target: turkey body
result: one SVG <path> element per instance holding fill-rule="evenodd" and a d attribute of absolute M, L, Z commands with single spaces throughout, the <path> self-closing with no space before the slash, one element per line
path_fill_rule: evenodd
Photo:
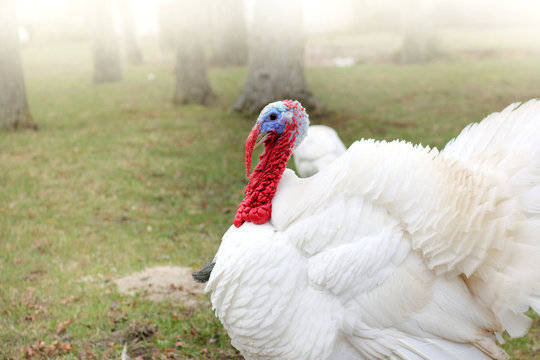
<path fill-rule="evenodd" d="M 261 226 L 246 222 L 238 228 L 232 226 L 223 237 L 206 290 L 211 293 L 211 301 L 233 344 L 248 359 L 507 359 L 507 354 L 496 344 L 503 330 L 514 336 L 523 336 L 530 325 L 530 319 L 522 313 L 531 306 L 538 312 L 540 303 L 540 102 L 532 101 L 518 108 L 514 105 L 466 129 L 441 152 L 403 142 L 380 142 L 365 140 L 354 143 L 345 153 L 315 175 L 305 179 L 299 178 L 290 170 L 285 170 L 273 199 L 271 220 Z"/>
<path fill-rule="evenodd" d="M 346 148 L 335 130 L 325 125 L 310 125 L 308 131 L 307 136 L 299 146 L 294 151 L 294 161 L 297 172 L 300 177 L 308 177 L 315 174 L 328 165 L 345 152 Z"/>

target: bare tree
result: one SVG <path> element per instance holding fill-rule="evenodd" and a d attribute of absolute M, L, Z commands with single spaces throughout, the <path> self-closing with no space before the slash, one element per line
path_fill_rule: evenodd
<path fill-rule="evenodd" d="M 133 13 L 131 5 L 131 0 L 118 0 L 118 6 L 119 14 L 122 30 L 123 43 L 127 61 L 132 64 L 138 64 L 142 62 L 142 54 L 136 40 L 135 31 L 135 27 L 133 17 Z"/>
<path fill-rule="evenodd" d="M 424 0 L 405 0 L 402 4 L 402 13 L 403 41 L 402 46 L 395 59 L 401 63 L 413 63 L 426 62 L 432 59 L 434 52 L 434 40 L 432 36 L 432 28 L 429 15 L 429 4 Z"/>
<path fill-rule="evenodd" d="M 247 62 L 248 49 L 247 28 L 243 0 L 213 0 L 211 10 L 212 36 L 212 50 L 211 63 L 216 65 L 225 66 L 234 66 L 245 65 Z"/>
<path fill-rule="evenodd" d="M 177 104 L 183 104 L 192 103 L 205 104 L 216 98 L 207 79 L 205 56 L 202 40 L 202 33 L 204 29 L 204 21 L 206 14 L 205 2 L 201 1 L 196 2 L 197 6 L 192 1 L 186 0 L 177 0 L 178 26 L 177 32 L 178 36 L 176 40 L 176 77 L 175 90 L 173 98 L 173 102 Z"/>
<path fill-rule="evenodd" d="M 92 38 L 92 45 L 94 65 L 94 70 L 93 79 L 94 83 L 100 83 L 118 81 L 122 79 L 121 67 L 120 62 L 117 38 L 115 32 L 112 11 L 111 0 L 89 0 L 90 9 L 90 22 Z"/>
<path fill-rule="evenodd" d="M 321 107 L 319 103 L 308 89 L 304 75 L 304 44 L 301 0 L 275 0 L 271 1 L 255 1 L 253 24 L 250 34 L 248 69 L 248 75 L 241 94 L 234 104 L 233 109 L 241 112 L 254 113 L 258 111 L 269 102 L 288 98 L 297 99 L 312 110 Z"/>
<path fill-rule="evenodd" d="M 9 128 L 14 129 L 26 127 L 30 128 L 37 129 L 37 125 L 35 124 L 29 111 L 23 74 L 20 52 L 16 11 L 15 0 L 0 0 L 0 125 Z"/>

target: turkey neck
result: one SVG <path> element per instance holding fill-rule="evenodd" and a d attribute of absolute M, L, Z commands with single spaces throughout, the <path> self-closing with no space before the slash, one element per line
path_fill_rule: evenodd
<path fill-rule="evenodd" d="M 275 194 L 278 184 L 285 169 L 292 152 L 291 144 L 294 143 L 294 137 L 290 138 L 285 133 L 280 137 L 276 134 L 272 134 L 269 139 L 265 142 L 265 148 L 254 171 L 251 175 L 245 191 L 245 196 L 238 209 L 234 222 L 235 227 L 240 227 L 245 221 L 252 222 L 256 224 L 264 224 L 271 218 L 271 202 Z"/>

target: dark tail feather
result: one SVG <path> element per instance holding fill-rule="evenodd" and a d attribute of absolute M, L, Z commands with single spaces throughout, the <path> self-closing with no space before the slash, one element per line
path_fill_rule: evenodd
<path fill-rule="evenodd" d="M 198 271 L 192 273 L 192 276 L 195 281 L 199 283 L 205 283 L 209 281 L 210 276 L 216 262 L 212 262 L 205 265 Z"/>

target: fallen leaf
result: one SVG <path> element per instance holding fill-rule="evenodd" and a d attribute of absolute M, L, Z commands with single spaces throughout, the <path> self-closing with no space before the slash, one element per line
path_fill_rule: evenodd
<path fill-rule="evenodd" d="M 228 214 L 232 212 L 232 209 L 228 207 L 225 207 L 221 209 L 221 213 L 224 214 Z"/>
<path fill-rule="evenodd" d="M 67 352 L 68 352 L 75 349 L 75 346 L 71 343 L 61 343 L 60 347 L 62 351 Z"/>
<path fill-rule="evenodd" d="M 33 315 L 27 315 L 23 317 L 22 320 L 25 321 L 34 322 L 35 318 Z"/>
<path fill-rule="evenodd" d="M 71 323 L 73 323 L 73 319 L 69 319 L 65 321 L 58 324 L 56 330 L 56 334 L 59 335 L 65 332 Z"/>
<path fill-rule="evenodd" d="M 67 305 L 75 302 L 79 300 L 79 298 L 73 295 L 68 298 L 60 301 L 60 304 L 63 305 Z"/>

